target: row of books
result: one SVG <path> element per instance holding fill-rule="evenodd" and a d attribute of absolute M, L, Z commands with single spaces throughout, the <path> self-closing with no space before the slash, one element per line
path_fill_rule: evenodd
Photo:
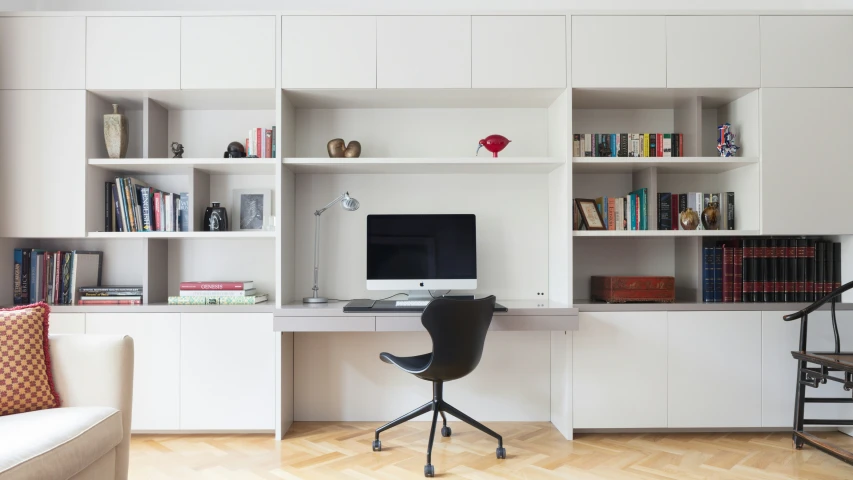
<path fill-rule="evenodd" d="M 251 305 L 267 302 L 268 296 L 257 292 L 252 281 L 244 282 L 232 282 L 181 282 L 179 296 L 168 296 L 168 305 Z"/>
<path fill-rule="evenodd" d="M 594 200 L 605 230 L 649 230 L 648 213 L 648 188 L 642 188 L 629 193 L 624 197 L 599 197 Z M 591 228 L 584 221 L 583 216 L 579 214 L 577 198 L 574 204 L 574 221 L 573 225 L 575 230 L 582 230 Z"/>
<path fill-rule="evenodd" d="M 573 134 L 573 157 L 679 157 L 684 156 L 683 134 L 679 133 L 593 133 L 589 134 Z"/>
<path fill-rule="evenodd" d="M 755 238 L 737 240 L 719 241 L 713 246 L 705 246 L 703 250 L 703 302 L 709 303 L 714 302 L 814 302 L 841 286 L 841 244 L 808 238 Z"/>
<path fill-rule="evenodd" d="M 262 127 L 250 129 L 245 144 L 246 155 L 251 157 L 266 158 L 276 158 L 275 125 L 270 129 L 266 129 Z"/>
<path fill-rule="evenodd" d="M 90 286 L 88 287 L 81 287 L 78 289 L 80 296 L 77 305 L 141 305 L 143 296 L 142 286 Z"/>
<path fill-rule="evenodd" d="M 160 191 L 133 177 L 119 177 L 113 182 L 105 182 L 105 232 L 149 232 L 153 231 L 170 232 L 189 232 L 189 193 L 171 193 Z"/>
<path fill-rule="evenodd" d="M 13 301 L 15 305 L 21 305 L 39 302 L 44 302 L 50 305 L 73 305 L 77 303 L 78 287 L 85 286 L 100 285 L 103 255 L 102 251 L 47 251 L 40 249 L 14 249 L 13 284 Z"/>
<path fill-rule="evenodd" d="M 719 213 L 719 221 L 716 230 L 735 230 L 735 192 L 713 193 L 690 192 L 685 194 L 665 193 L 658 192 L 658 230 L 683 230 L 679 221 L 680 214 L 689 208 L 701 216 L 703 210 L 712 203 L 716 202 Z M 703 228 L 700 220 L 700 229 Z"/>

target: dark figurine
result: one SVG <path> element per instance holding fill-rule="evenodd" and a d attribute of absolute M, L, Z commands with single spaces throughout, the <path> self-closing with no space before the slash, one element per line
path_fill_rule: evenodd
<path fill-rule="evenodd" d="M 602 142 L 598 144 L 598 156 L 601 157 L 609 157 L 613 154 L 612 153 L 611 149 L 606 142 Z"/>
<path fill-rule="evenodd" d="M 229 143 L 227 150 L 224 154 L 224 158 L 242 158 L 246 157 L 245 149 L 244 145 L 240 142 L 234 142 Z"/>
<path fill-rule="evenodd" d="M 182 158 L 182 153 L 183 155 L 184 151 L 183 145 L 177 142 L 172 142 L 171 147 L 171 149 L 174 154 L 173 158 Z"/>

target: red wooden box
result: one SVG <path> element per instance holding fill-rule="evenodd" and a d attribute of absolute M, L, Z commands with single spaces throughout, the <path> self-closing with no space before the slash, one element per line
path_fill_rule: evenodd
<path fill-rule="evenodd" d="M 675 303 L 674 277 L 654 276 L 592 276 L 591 281 L 591 299 L 613 303 L 644 302 Z"/>

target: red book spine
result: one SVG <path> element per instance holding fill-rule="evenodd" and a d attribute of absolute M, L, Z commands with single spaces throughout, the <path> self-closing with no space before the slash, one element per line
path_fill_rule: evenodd
<path fill-rule="evenodd" d="M 245 288 L 243 282 L 181 282 L 180 286 L 180 290 L 244 290 Z"/>
<path fill-rule="evenodd" d="M 723 249 L 723 303 L 734 303 L 734 249 L 730 247 L 724 246 Z"/>
<path fill-rule="evenodd" d="M 742 301 L 743 285 L 743 248 L 737 247 L 734 252 L 733 267 L 733 302 L 737 303 Z"/>
<path fill-rule="evenodd" d="M 671 230 L 679 230 L 679 213 L 678 209 L 679 201 L 679 194 L 672 194 L 670 202 L 671 202 Z"/>
<path fill-rule="evenodd" d="M 60 294 L 61 276 L 61 265 L 63 256 L 61 251 L 55 252 L 55 266 L 54 271 L 55 275 L 54 282 L 54 304 L 59 305 L 61 296 Z"/>
<path fill-rule="evenodd" d="M 256 128 L 255 131 L 256 152 L 258 157 L 263 158 L 263 153 L 265 150 L 263 142 L 262 128 Z"/>
<path fill-rule="evenodd" d="M 678 135 L 679 149 L 679 156 L 684 156 L 684 152 L 683 147 L 684 149 L 683 142 L 683 134 L 679 133 Z"/>
<path fill-rule="evenodd" d="M 155 192 L 153 196 L 154 198 L 154 231 L 161 231 L 160 225 L 161 221 L 161 205 L 159 192 Z"/>
<path fill-rule="evenodd" d="M 747 298 L 751 298 L 750 296 L 753 290 L 752 273 L 750 271 L 750 278 L 742 278 L 742 290 L 744 294 L 747 294 Z M 742 261 L 741 268 L 742 269 L 744 264 L 752 266 L 751 260 L 753 256 L 753 247 L 749 246 L 744 246 L 743 251 Z"/>
<path fill-rule="evenodd" d="M 663 134 L 657 133 L 659 134 L 655 134 L 656 136 L 656 156 L 658 157 L 662 157 L 663 155 Z"/>
<path fill-rule="evenodd" d="M 273 130 L 269 129 L 264 130 L 265 134 L 264 136 L 265 140 L 265 158 L 272 158 L 272 131 Z"/>

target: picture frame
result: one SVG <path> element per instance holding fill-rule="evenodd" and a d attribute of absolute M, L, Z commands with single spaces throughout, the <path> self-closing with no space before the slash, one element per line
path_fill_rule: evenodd
<path fill-rule="evenodd" d="M 236 221 L 232 223 L 232 231 L 257 231 L 264 230 L 266 223 L 271 215 L 272 191 L 268 189 L 235 189 L 233 192 L 232 212 Z"/>
<path fill-rule="evenodd" d="M 594 200 L 590 199 L 579 199 L 575 199 L 575 203 L 578 209 L 581 219 L 588 230 L 606 230 L 606 227 Z"/>

